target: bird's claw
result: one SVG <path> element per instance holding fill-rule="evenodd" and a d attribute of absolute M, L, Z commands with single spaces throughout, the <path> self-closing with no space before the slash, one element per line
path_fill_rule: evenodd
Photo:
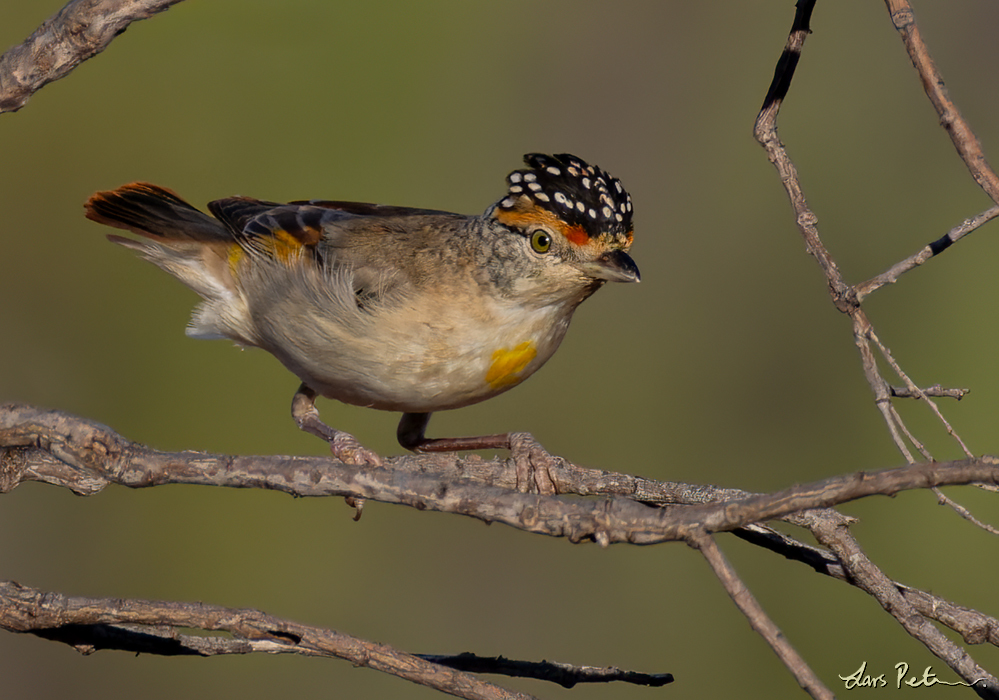
<path fill-rule="evenodd" d="M 510 433 L 509 438 L 511 457 L 515 465 L 516 485 L 517 490 L 526 493 L 536 493 L 546 495 L 554 495 L 559 492 L 554 472 L 561 464 L 561 459 L 550 454 L 528 433 Z"/>

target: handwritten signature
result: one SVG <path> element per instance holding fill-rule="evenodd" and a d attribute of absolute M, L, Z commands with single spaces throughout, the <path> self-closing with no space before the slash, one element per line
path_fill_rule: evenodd
<path fill-rule="evenodd" d="M 984 689 L 986 682 L 985 678 L 969 683 L 962 681 L 946 681 L 939 679 L 932 670 L 932 666 L 927 666 L 921 675 L 915 675 L 909 676 L 909 664 L 900 662 L 894 665 L 895 672 L 895 687 L 900 689 L 904 685 L 914 688 L 937 685 L 958 686 L 974 686 L 980 683 Z M 886 687 L 889 683 L 884 673 L 875 676 L 867 672 L 867 664 L 865 660 L 856 671 L 847 676 L 839 675 L 840 680 L 844 681 L 846 689 L 865 687 Z"/>

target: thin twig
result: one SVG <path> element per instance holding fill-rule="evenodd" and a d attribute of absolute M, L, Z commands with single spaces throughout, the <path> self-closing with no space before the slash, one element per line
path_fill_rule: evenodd
<path fill-rule="evenodd" d="M 817 261 L 825 276 L 833 302 L 839 310 L 847 314 L 857 303 L 853 290 L 844 280 L 835 262 L 824 245 L 818 233 L 816 216 L 809 207 L 803 193 L 797 171 L 777 133 L 777 119 L 782 101 L 788 91 L 805 39 L 810 32 L 809 23 L 815 4 L 814 0 L 797 0 L 795 15 L 786 45 L 775 70 L 775 74 L 754 127 L 755 138 L 764 148 L 770 161 L 777 169 L 795 215 L 795 219 L 808 251 Z"/>
<path fill-rule="evenodd" d="M 999 178 L 988 163 L 980 142 L 950 98 L 941 75 L 930 55 L 916 23 L 914 13 L 908 0 L 885 0 L 892 21 L 919 76 L 925 92 L 939 116 L 940 123 L 948 133 L 958 153 L 977 183 L 995 203 L 999 205 Z"/>
<path fill-rule="evenodd" d="M 967 456 L 972 458 L 973 454 L 943 415 L 936 403 L 912 381 L 895 360 L 890 351 L 880 340 L 872 328 L 867 335 L 877 346 L 885 359 L 899 378 L 903 380 L 907 388 L 928 405 L 933 413 L 943 425 L 948 434 L 954 438 Z M 928 457 L 928 452 L 923 453 Z"/>
<path fill-rule="evenodd" d="M 964 388 L 948 388 L 942 387 L 939 383 L 934 385 L 914 391 L 904 387 L 889 386 L 888 389 L 892 397 L 897 398 L 917 398 L 921 394 L 932 397 L 947 398 L 952 398 L 959 401 L 965 397 L 970 391 L 970 389 Z"/>
<path fill-rule="evenodd" d="M 973 515 L 969 510 L 946 495 L 938 488 L 934 488 L 933 491 L 938 498 L 940 504 L 948 506 L 964 519 L 991 534 L 995 535 L 999 535 L 999 530 L 991 525 L 980 520 Z"/>
<path fill-rule="evenodd" d="M 971 218 L 966 220 L 939 239 L 927 245 L 915 254 L 897 263 L 884 272 L 856 286 L 857 298 L 861 301 L 870 294 L 883 286 L 895 283 L 905 273 L 923 264 L 932 258 L 941 253 L 962 238 L 973 232 L 987 222 L 999 215 L 999 206 L 995 206 Z"/>
<path fill-rule="evenodd" d="M 731 598 L 746 617 L 753 629 L 763 637 L 802 687 L 814 698 L 833 699 L 834 695 L 821 681 L 800 655 L 790 644 L 780 630 L 763 609 L 719 549 L 713 537 L 703 530 L 696 530 L 687 539 L 689 545 L 700 551 Z"/>
<path fill-rule="evenodd" d="M 890 386 L 881 376 L 874 353 L 871 347 L 869 335 L 873 330 L 866 314 L 855 312 L 852 316 L 854 341 L 860 355 L 862 370 L 874 396 L 875 405 L 885 422 L 893 442 L 908 464 L 916 461 L 901 433 L 905 426 L 892 404 Z M 906 433 L 911 435 L 906 428 Z"/>

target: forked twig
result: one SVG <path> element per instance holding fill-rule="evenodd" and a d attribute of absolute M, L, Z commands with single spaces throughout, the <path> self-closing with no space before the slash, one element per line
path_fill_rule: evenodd
<path fill-rule="evenodd" d="M 880 340 L 872 328 L 868 331 L 868 336 L 877 346 L 883 356 L 897 376 L 905 382 L 906 388 L 918 398 L 926 403 L 937 418 L 943 425 L 948 434 L 952 436 L 958 443 L 966 456 L 972 457 L 973 453 L 968 448 L 943 415 L 936 403 L 912 381 L 895 360 L 890 351 Z"/>

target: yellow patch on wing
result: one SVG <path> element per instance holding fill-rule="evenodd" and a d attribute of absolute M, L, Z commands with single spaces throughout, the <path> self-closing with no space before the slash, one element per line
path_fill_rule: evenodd
<path fill-rule="evenodd" d="M 280 229 L 272 231 L 272 238 L 269 242 L 269 248 L 275 258 L 281 262 L 288 263 L 294 260 L 301 252 L 303 242 L 290 233 Z"/>
<path fill-rule="evenodd" d="M 262 251 L 284 264 L 291 264 L 297 260 L 303 249 L 303 244 L 301 240 L 288 232 L 280 229 L 274 229 L 269 237 L 262 237 L 254 240 L 254 249 Z M 234 277 L 238 276 L 238 267 L 246 255 L 246 250 L 240 243 L 229 245 L 228 256 L 228 264 L 231 273 Z"/>
<path fill-rule="evenodd" d="M 501 348 L 493 352 L 491 365 L 485 376 L 486 381 L 493 389 L 498 389 L 519 383 L 523 378 L 520 374 L 537 355 L 537 349 L 533 341 L 528 340 L 521 343 L 511 349 Z"/>

